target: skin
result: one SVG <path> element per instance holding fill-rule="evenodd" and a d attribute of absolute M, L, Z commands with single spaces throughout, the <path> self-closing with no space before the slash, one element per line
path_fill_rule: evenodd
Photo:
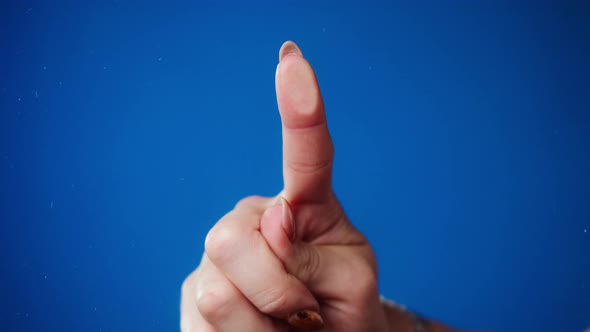
<path fill-rule="evenodd" d="M 319 328 L 323 331 L 401 331 L 413 331 L 412 324 L 406 313 L 381 303 L 377 286 L 377 266 L 375 256 L 367 240 L 352 224 L 345 214 L 332 189 L 332 165 L 334 150 L 327 126 L 323 103 L 317 81 L 312 68 L 294 43 L 286 41 L 279 53 L 279 63 L 276 73 L 276 93 L 282 124 L 284 189 L 275 197 L 249 197 L 242 200 L 214 225 L 208 234 L 205 243 L 205 253 L 199 266 L 187 278 L 182 286 L 181 331 L 220 332 L 245 331 L 260 332 L 295 331 L 294 325 L 311 330 Z M 451 331 L 442 325 L 434 324 L 431 331 Z M 308 313 L 322 315 L 310 321 Z"/>

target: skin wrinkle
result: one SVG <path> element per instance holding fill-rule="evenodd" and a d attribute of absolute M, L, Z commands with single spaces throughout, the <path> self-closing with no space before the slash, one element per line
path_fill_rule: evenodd
<path fill-rule="evenodd" d="M 300 240 L 311 244 L 322 245 L 340 244 L 349 245 L 364 244 L 368 243 L 367 239 L 352 226 L 349 220 L 345 215 L 343 211 L 338 209 L 335 212 L 333 217 L 322 223 L 313 223 L 310 221 L 318 217 L 311 208 L 310 213 L 296 215 L 296 220 L 302 220 L 303 224 L 308 226 L 308 229 L 301 230 L 313 238 L 304 237 Z M 308 222 L 305 220 L 311 220 Z"/>
<path fill-rule="evenodd" d="M 293 274 L 299 276 L 300 280 L 301 280 L 305 283 L 311 280 L 317 279 L 320 268 L 322 265 L 322 254 L 318 251 L 314 249 L 307 247 L 300 247 L 296 254 L 298 265 L 292 268 Z M 306 255 L 303 258 L 302 255 Z"/>
<path fill-rule="evenodd" d="M 251 295 L 252 302 L 255 303 L 259 310 L 263 312 L 268 313 L 275 312 L 279 308 L 284 307 L 287 302 L 286 293 L 280 290 L 285 287 L 279 287 L 279 290 L 273 287 L 268 288 L 263 290 L 259 293 Z M 285 318 L 289 314 L 285 313 Z"/>

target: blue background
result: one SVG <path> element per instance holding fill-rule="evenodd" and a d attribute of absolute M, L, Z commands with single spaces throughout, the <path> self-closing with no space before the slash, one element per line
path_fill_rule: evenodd
<path fill-rule="evenodd" d="M 336 147 L 335 188 L 352 221 L 370 238 L 379 257 L 381 292 L 427 315 L 461 327 L 501 331 L 582 331 L 590 322 L 590 9 L 580 3 L 462 3 L 426 5 L 324 2 L 315 4 L 300 1 L 244 6 L 206 2 L 175 2 L 112 1 L 101 4 L 3 1 L 0 8 L 0 331 L 178 331 L 180 285 L 185 276 L 198 264 L 207 230 L 242 197 L 252 194 L 274 195 L 282 187 L 280 125 L 274 92 L 274 75 L 280 43 L 293 38 L 317 70 Z"/>

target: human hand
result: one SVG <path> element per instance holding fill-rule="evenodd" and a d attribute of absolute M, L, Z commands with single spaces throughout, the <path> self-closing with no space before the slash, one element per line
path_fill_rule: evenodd
<path fill-rule="evenodd" d="M 333 145 L 328 131 L 322 98 L 313 70 L 294 43 L 288 42 L 281 47 L 276 75 L 276 94 L 282 122 L 283 142 L 283 166 L 284 188 L 276 198 L 250 197 L 242 200 L 211 229 L 205 242 L 205 253 L 199 266 L 183 283 L 181 310 L 181 328 L 183 332 L 194 331 L 222 332 L 241 331 L 273 332 L 293 330 L 293 326 L 308 330 L 339 331 L 386 331 L 388 325 L 377 287 L 377 268 L 374 254 L 367 240 L 350 222 L 333 193 L 331 179 L 333 155 Z"/>

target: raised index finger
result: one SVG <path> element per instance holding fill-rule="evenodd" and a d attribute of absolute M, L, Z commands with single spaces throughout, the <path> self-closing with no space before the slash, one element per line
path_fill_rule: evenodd
<path fill-rule="evenodd" d="M 283 195 L 291 202 L 311 201 L 316 202 L 326 199 L 331 193 L 331 179 L 333 155 L 333 144 L 327 126 L 323 103 L 318 83 L 313 70 L 309 63 L 304 59 L 300 50 L 293 42 L 285 42 L 281 48 L 279 55 L 279 64 L 276 75 L 276 88 L 277 98 L 282 124 L 283 146 L 283 168 L 284 188 Z"/>

